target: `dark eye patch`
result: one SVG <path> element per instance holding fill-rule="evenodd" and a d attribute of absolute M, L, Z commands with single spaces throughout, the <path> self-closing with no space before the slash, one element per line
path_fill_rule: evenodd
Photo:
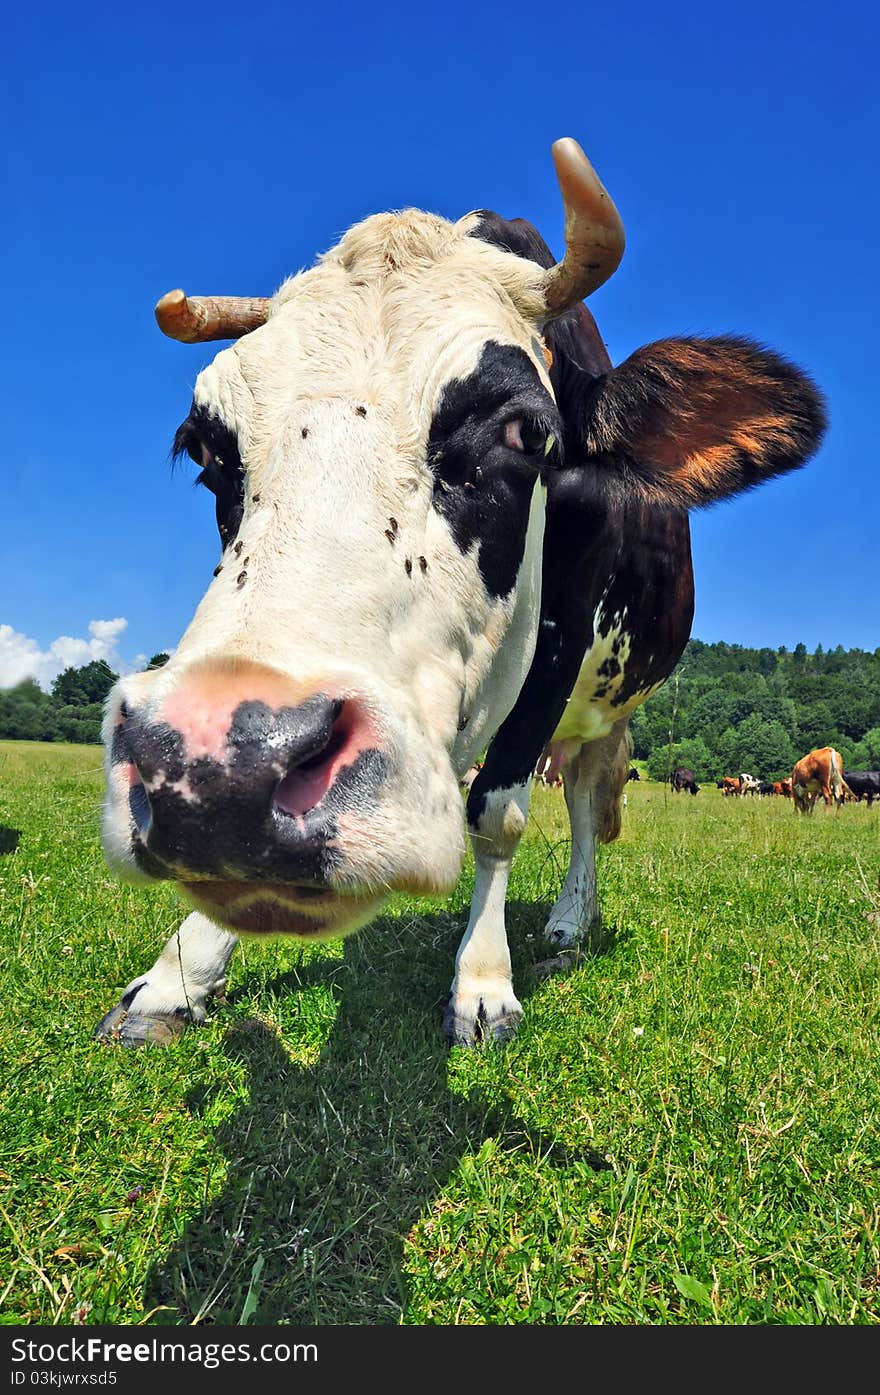
<path fill-rule="evenodd" d="M 488 341 L 472 374 L 446 384 L 433 418 L 428 440 L 427 463 L 434 477 L 433 506 L 447 522 L 457 546 L 465 553 L 478 542 L 478 565 L 488 593 L 498 598 L 508 594 L 514 586 L 523 555 L 532 494 L 544 470 L 559 460 L 559 445 L 545 458 L 542 447 L 548 435 L 561 442 L 561 422 L 553 400 L 543 386 L 535 368 L 523 349 Z M 504 440 L 504 424 L 514 418 L 523 418 L 532 444 L 541 444 L 534 452 L 513 450 Z"/>
<path fill-rule="evenodd" d="M 215 509 L 218 531 L 224 548 L 234 541 L 240 527 L 243 512 L 245 473 L 242 465 L 236 436 L 220 419 L 201 406 L 194 403 L 189 415 L 176 432 L 172 448 L 172 459 L 176 462 L 187 456 L 201 467 L 195 482 L 209 490 L 215 497 Z M 209 459 L 204 461 L 205 451 Z"/>

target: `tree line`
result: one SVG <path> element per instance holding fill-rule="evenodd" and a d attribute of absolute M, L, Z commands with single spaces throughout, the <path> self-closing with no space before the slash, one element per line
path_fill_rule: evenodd
<path fill-rule="evenodd" d="M 103 702 L 118 677 L 105 660 L 95 660 L 81 667 L 69 667 L 56 677 L 48 693 L 33 679 L 29 678 L 8 689 L 0 690 L 0 739 L 34 740 L 51 742 L 100 743 Z M 149 660 L 146 669 L 159 668 L 170 656 L 161 652 Z"/>
<path fill-rule="evenodd" d="M 745 771 L 767 780 L 789 776 L 796 759 L 815 747 L 830 745 L 840 750 L 846 769 L 880 769 L 880 651 L 819 647 L 811 654 L 804 646 L 755 649 L 721 642 L 710 645 L 692 638 L 669 681 L 634 714 L 631 723 L 635 757 L 645 761 L 649 777 L 664 781 L 678 765 L 691 768 L 699 782 Z M 82 742 L 99 742 L 103 702 L 118 676 L 104 660 L 96 660 L 79 668 L 69 667 L 55 679 L 48 694 L 32 678 L 0 693 L 0 739 Z M 157 668 L 167 661 L 167 653 L 152 656 L 146 668 Z"/>
<path fill-rule="evenodd" d="M 676 766 L 689 766 L 698 780 L 713 780 L 745 771 L 768 781 L 790 776 L 795 761 L 815 747 L 832 746 L 840 751 L 846 770 L 880 770 L 880 651 L 818 647 L 811 654 L 802 643 L 793 649 L 751 648 L 719 642 L 711 645 L 692 638 L 669 681 L 634 714 L 631 723 L 635 757 L 645 761 L 649 777 L 663 781 Z"/>

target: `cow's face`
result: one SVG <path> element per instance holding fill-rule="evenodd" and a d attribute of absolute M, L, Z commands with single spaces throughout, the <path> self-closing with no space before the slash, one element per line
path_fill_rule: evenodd
<path fill-rule="evenodd" d="M 120 681 L 106 715 L 108 778 L 103 835 L 110 862 L 119 873 L 176 879 L 201 909 L 237 930 L 339 935 L 364 920 L 388 891 L 440 892 L 458 876 L 464 845 L 459 778 L 512 706 L 533 655 L 538 613 L 546 472 L 562 436 L 540 335 L 542 269 L 474 237 L 474 216 L 454 225 L 424 213 L 373 217 L 350 232 L 319 266 L 292 279 L 276 296 L 266 323 L 219 354 L 197 379 L 192 409 L 177 437 L 214 496 L 223 550 L 221 563 L 172 659 L 164 668 Z"/>

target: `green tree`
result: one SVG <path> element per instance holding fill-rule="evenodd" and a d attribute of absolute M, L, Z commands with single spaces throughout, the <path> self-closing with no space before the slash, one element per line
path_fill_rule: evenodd
<path fill-rule="evenodd" d="M 880 770 L 880 727 L 874 727 L 866 732 L 859 743 L 862 748 L 867 759 L 864 769 Z"/>
<path fill-rule="evenodd" d="M 700 736 L 685 739 L 672 745 L 659 746 L 653 751 L 647 761 L 648 776 L 653 780 L 666 781 L 676 768 L 683 767 L 691 769 L 698 782 L 712 778 L 711 764 L 712 758 L 708 747 Z"/>
<path fill-rule="evenodd" d="M 67 667 L 54 681 L 52 687 L 52 695 L 59 704 L 71 706 L 83 706 L 103 702 L 119 675 L 112 670 L 105 660 L 95 660 L 79 668 Z"/>

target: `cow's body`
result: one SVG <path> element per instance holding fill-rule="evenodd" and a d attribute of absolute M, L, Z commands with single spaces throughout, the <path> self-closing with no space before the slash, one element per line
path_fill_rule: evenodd
<path fill-rule="evenodd" d="M 519 1019 L 503 916 L 509 867 L 526 822 L 533 772 L 563 777 L 572 835 L 571 865 L 546 929 L 555 948 L 575 945 L 599 922 L 594 844 L 616 837 L 630 754 L 627 719 L 673 670 L 689 636 L 694 600 L 687 510 L 800 465 L 820 438 L 824 414 L 814 387 L 785 361 L 742 340 L 671 340 L 645 348 L 614 370 L 581 295 L 620 254 L 605 192 L 573 173 L 569 151 L 558 166 L 568 213 L 568 253 L 559 267 L 532 227 L 481 212 L 454 224 L 416 211 L 378 216 L 356 227 L 312 270 L 291 279 L 271 302 L 247 302 L 235 344 L 203 371 L 177 445 L 198 461 L 216 499 L 223 554 L 219 568 L 171 661 L 160 670 L 121 681 L 109 700 L 104 724 L 109 766 L 103 837 L 110 862 L 122 876 L 176 879 L 196 908 L 147 974 L 132 982 L 97 1031 L 129 1043 L 168 1039 L 187 1021 L 199 1022 L 225 974 L 237 933 L 288 933 L 311 939 L 348 933 L 374 914 L 389 891 L 440 892 L 455 884 L 464 848 L 459 783 L 487 754 L 469 784 L 466 813 L 477 867 L 470 918 L 460 946 L 444 1026 L 452 1042 L 505 1037 Z"/>
<path fill-rule="evenodd" d="M 719 783 L 719 787 L 724 796 L 738 796 L 740 792 L 741 782 L 739 777 L 723 777 Z"/>
<path fill-rule="evenodd" d="M 870 809 L 874 799 L 880 800 L 880 771 L 843 771 L 843 779 L 858 803 L 865 798 Z"/>
<path fill-rule="evenodd" d="M 743 796 L 753 796 L 760 793 L 760 789 L 761 781 L 749 773 L 743 772 L 740 776 L 739 794 Z"/>
<path fill-rule="evenodd" d="M 827 808 L 834 805 L 839 809 L 852 793 L 844 780 L 842 758 L 836 749 L 828 747 L 814 749 L 795 764 L 791 778 L 793 802 L 796 812 L 811 814 L 820 793 Z"/>
<path fill-rule="evenodd" d="M 671 775 L 670 782 L 673 792 L 688 792 L 694 796 L 700 791 L 693 772 L 687 767 L 678 767 Z"/>

